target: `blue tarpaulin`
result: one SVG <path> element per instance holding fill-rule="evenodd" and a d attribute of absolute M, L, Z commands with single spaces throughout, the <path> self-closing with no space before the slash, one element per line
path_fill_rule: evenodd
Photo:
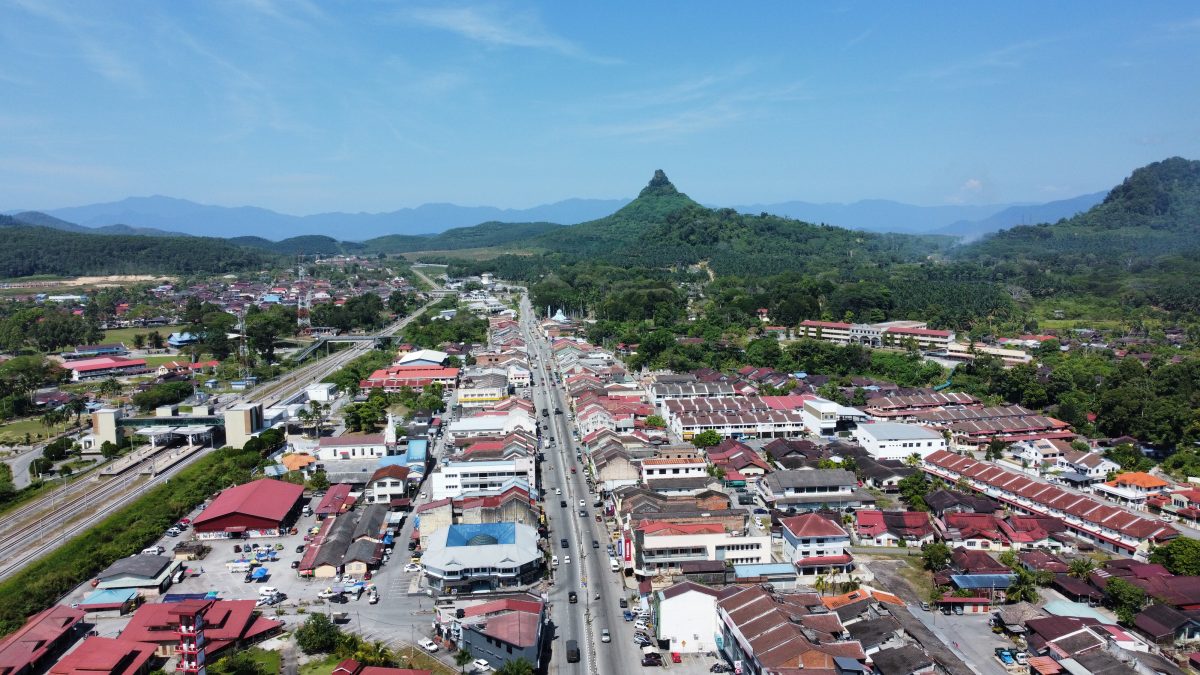
<path fill-rule="evenodd" d="M 257 579 L 264 578 L 269 575 L 269 571 L 264 567 L 259 567 L 254 570 L 252 574 L 252 578 Z"/>

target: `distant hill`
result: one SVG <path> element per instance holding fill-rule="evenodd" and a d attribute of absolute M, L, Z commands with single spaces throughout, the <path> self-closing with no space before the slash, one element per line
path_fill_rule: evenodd
<path fill-rule="evenodd" d="M 49 215 L 90 228 L 116 224 L 159 229 L 199 236 L 237 237 L 254 236 L 275 240 L 304 235 L 343 235 L 345 240 L 361 241 L 391 234 L 436 234 L 451 228 L 472 226 L 484 222 L 534 222 L 577 223 L 603 216 L 625 204 L 627 200 L 571 199 L 527 209 L 501 209 L 493 207 L 466 207 L 449 204 L 430 204 L 383 213 L 328 213 L 305 216 L 295 216 L 255 207 L 224 207 L 198 204 L 187 200 L 158 196 L 129 198 L 116 202 L 48 210 Z"/>
<path fill-rule="evenodd" d="M 239 237 L 228 239 L 230 243 L 287 255 L 322 255 L 353 254 L 362 253 L 365 249 L 363 244 L 355 242 L 340 242 L 334 238 L 322 235 L 305 235 L 276 241 L 272 241 L 259 237 Z"/>
<path fill-rule="evenodd" d="M 91 230 L 74 223 L 59 219 L 44 213 L 35 211 L 28 211 L 12 214 L 12 218 L 17 222 L 33 226 L 42 227 L 72 232 L 86 233 L 91 232 Z"/>
<path fill-rule="evenodd" d="M 1104 198 L 1103 202 L 1078 215 L 1058 222 L 1018 226 L 995 234 L 953 252 L 956 257 L 994 268 L 1037 295 L 1047 296 L 1062 293 L 1092 293 L 1134 304 L 1154 304 L 1170 310 L 1200 311 L 1200 285 L 1195 283 L 1200 271 L 1200 162 L 1175 157 L 1137 169 Z"/>
<path fill-rule="evenodd" d="M 830 271 L 840 266 L 871 265 L 918 260 L 948 245 L 951 239 L 860 232 L 832 226 L 816 225 L 772 215 L 745 215 L 731 209 L 708 209 L 677 190 L 660 169 L 635 200 L 605 218 L 554 230 L 517 244 L 557 252 L 577 258 L 595 259 L 622 266 L 664 267 L 708 261 L 717 273 L 753 276 L 803 269 Z"/>
<path fill-rule="evenodd" d="M 241 247 L 221 239 L 103 234 L 85 234 L 26 224 L 9 216 L 0 216 L 0 231 L 4 244 L 0 249 L 0 278 L 40 275 L 63 275 L 68 276 L 94 274 L 150 273 L 190 274 L 219 273 L 260 269 L 273 263 L 276 258 L 270 254 Z"/>
<path fill-rule="evenodd" d="M 875 199 L 846 203 L 813 203 L 801 201 L 735 206 L 736 211 L 749 214 L 767 213 L 812 223 L 830 224 L 845 228 L 868 231 L 919 234 L 937 233 L 944 228 L 961 221 L 972 221 L 986 218 L 1020 204 L 918 206 L 888 200 Z"/>
<path fill-rule="evenodd" d="M 433 236 L 418 236 L 390 235 L 369 240 L 363 243 L 369 252 L 398 253 L 417 251 L 452 250 L 503 246 L 528 240 L 544 233 L 560 229 L 565 226 L 549 222 L 511 223 L 487 222 L 472 227 L 454 228 Z"/>
<path fill-rule="evenodd" d="M 986 218 L 978 220 L 963 220 L 936 230 L 935 233 L 961 237 L 968 242 L 989 234 L 1018 225 L 1051 222 L 1070 217 L 1087 210 L 1099 203 L 1105 198 L 1107 192 L 1098 192 L 1068 199 L 1039 204 L 1012 206 Z"/>

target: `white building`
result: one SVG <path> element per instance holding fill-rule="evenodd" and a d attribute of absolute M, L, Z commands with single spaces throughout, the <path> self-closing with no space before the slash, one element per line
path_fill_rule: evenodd
<path fill-rule="evenodd" d="M 827 566 L 840 568 L 849 564 L 851 560 L 847 550 L 851 543 L 850 536 L 842 527 L 826 517 L 812 512 L 780 520 L 783 527 L 783 552 L 786 560 L 800 568 L 805 569 L 820 566 Z"/>
<path fill-rule="evenodd" d="M 884 422 L 859 425 L 853 432 L 854 437 L 873 458 L 880 459 L 891 459 L 902 460 L 915 454 L 923 459 L 933 452 L 946 449 L 947 443 L 943 435 L 939 432 L 923 426 Z"/>
<path fill-rule="evenodd" d="M 716 649 L 715 637 L 720 633 L 716 607 L 716 601 L 720 594 L 716 589 L 689 581 L 678 583 L 658 592 L 657 638 L 670 641 L 670 652 L 710 652 Z"/>
<path fill-rule="evenodd" d="M 635 531 L 633 545 L 633 559 L 635 571 L 638 575 L 653 576 L 664 574 L 677 574 L 681 572 L 680 563 L 695 561 L 725 561 L 735 564 L 754 564 L 771 562 L 771 536 L 747 536 L 740 532 L 726 532 L 723 526 L 718 522 L 696 523 L 677 523 L 661 521 L 645 521 Z"/>
<path fill-rule="evenodd" d="M 508 397 L 506 388 L 498 387 L 461 387 L 455 392 L 458 405 L 466 407 L 490 405 Z"/>
<path fill-rule="evenodd" d="M 306 388 L 306 396 L 309 401 L 329 402 L 336 398 L 337 390 L 337 385 L 332 383 L 316 383 Z"/>
<path fill-rule="evenodd" d="M 532 434 L 536 433 L 537 425 L 533 418 L 523 410 L 517 409 L 499 413 L 485 413 L 453 421 L 447 426 L 446 435 L 452 441 L 456 439 L 477 436 L 503 436 L 519 430 Z"/>
<path fill-rule="evenodd" d="M 400 366 L 439 366 L 444 365 L 448 358 L 448 354 L 442 351 L 427 349 L 420 349 L 404 355 L 394 364 Z"/>
<path fill-rule="evenodd" d="M 704 459 L 670 458 L 648 458 L 641 461 L 641 476 L 642 482 L 648 484 L 656 480 L 669 479 L 703 477 L 708 475 L 707 470 L 707 463 Z"/>
<path fill-rule="evenodd" d="M 528 456 L 515 456 L 507 459 L 491 459 L 482 461 L 444 460 L 440 463 L 438 469 L 430 478 L 432 485 L 432 499 L 436 500 L 457 497 L 466 492 L 498 489 L 513 478 L 526 481 L 528 485 L 535 485 L 534 457 Z"/>
<path fill-rule="evenodd" d="M 1116 463 L 1095 452 L 1085 452 L 1072 449 L 1057 459 L 1057 467 L 1064 472 L 1079 474 L 1087 479 L 1091 483 L 1101 482 L 1107 479 L 1108 475 L 1119 470 L 1120 466 Z"/>

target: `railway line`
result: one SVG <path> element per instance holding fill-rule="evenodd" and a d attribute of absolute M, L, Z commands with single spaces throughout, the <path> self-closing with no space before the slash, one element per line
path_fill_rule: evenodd
<path fill-rule="evenodd" d="M 113 511 L 147 490 L 164 482 L 192 463 L 216 449 L 211 447 L 190 453 L 163 471 L 145 476 L 143 469 L 162 457 L 151 457 L 131 466 L 119 475 L 105 478 L 97 472 L 64 485 L 4 516 L 0 521 L 0 579 L 7 578 L 30 562 L 47 553 L 106 517 Z M 310 384 L 319 380 L 370 350 L 371 344 L 353 346 L 289 372 L 251 391 L 221 403 L 220 411 L 247 402 L 263 403 L 267 407 L 292 398 Z M 380 335 L 394 335 L 433 304 L 432 300 L 401 320 L 380 331 Z"/>

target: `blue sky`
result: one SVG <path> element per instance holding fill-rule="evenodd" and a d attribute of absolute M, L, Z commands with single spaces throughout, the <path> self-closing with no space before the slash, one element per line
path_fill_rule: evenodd
<path fill-rule="evenodd" d="M 522 207 L 573 197 L 631 197 L 659 167 L 696 200 L 718 204 L 882 198 L 921 204 L 1045 201 L 1109 188 L 1138 166 L 1173 155 L 1200 159 L 1200 6 L 1193 2 L 817 3 L 645 2 L 441 3 L 250 0 L 91 1 L 0 0 L 0 209 L 68 206 L 160 193 L 227 206 L 251 204 L 299 214 L 323 211 L 383 211 L 432 201 Z"/>

